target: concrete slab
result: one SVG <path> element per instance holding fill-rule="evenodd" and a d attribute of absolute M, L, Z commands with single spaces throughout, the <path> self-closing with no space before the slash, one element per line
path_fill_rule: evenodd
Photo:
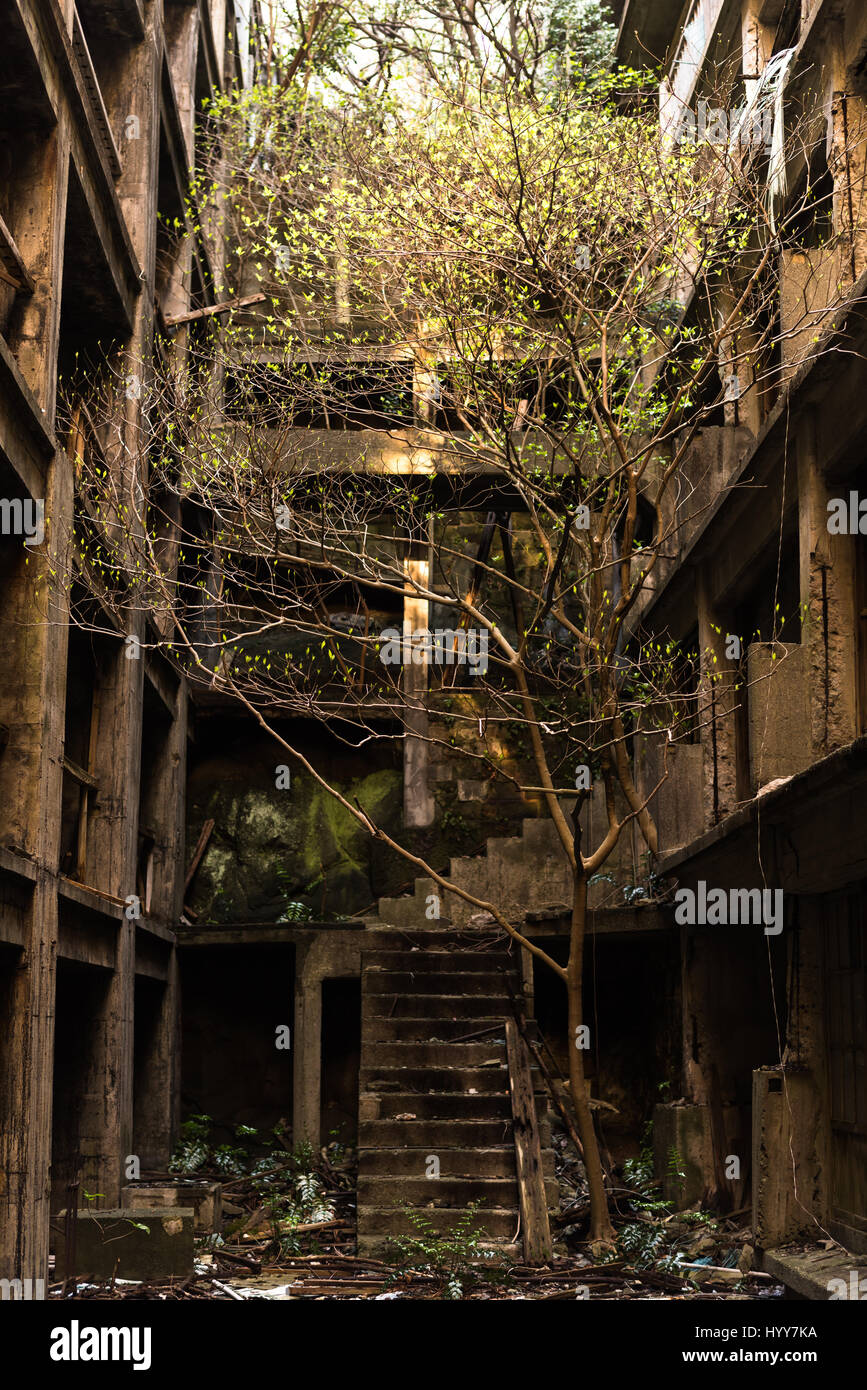
<path fill-rule="evenodd" d="M 161 1280 L 176 1276 L 183 1277 L 194 1273 L 193 1252 L 194 1212 L 192 1208 L 166 1207 L 157 1213 L 153 1209 L 138 1208 L 78 1212 L 76 1224 L 75 1270 L 66 1270 L 64 1244 L 58 1248 L 56 1278 L 89 1276 L 97 1280 L 116 1277 L 128 1280 Z M 60 1212 L 61 1222 L 66 1212 Z"/>
<path fill-rule="evenodd" d="M 121 1208 L 157 1210 L 168 1208 L 192 1208 L 195 1214 L 194 1229 L 197 1234 L 219 1232 L 222 1228 L 222 1184 L 217 1182 L 202 1182 L 178 1180 L 163 1183 L 151 1182 L 137 1182 L 124 1187 L 121 1192 Z"/>
<path fill-rule="evenodd" d="M 795 1293 L 806 1299 L 817 1301 L 853 1299 L 867 1301 L 867 1258 L 856 1256 L 840 1248 L 829 1250 L 791 1246 L 767 1250 L 762 1253 L 760 1267 Z"/>

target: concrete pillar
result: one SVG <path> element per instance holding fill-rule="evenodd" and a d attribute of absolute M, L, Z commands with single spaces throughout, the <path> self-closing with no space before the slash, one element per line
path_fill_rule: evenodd
<path fill-rule="evenodd" d="M 809 1075 L 798 1072 L 785 1072 L 776 1066 L 754 1071 L 752 1113 L 753 1241 L 760 1250 L 770 1249 L 808 1233 L 813 1237 L 820 1233 L 815 1221 L 823 1219 L 821 1199 L 816 1200 L 824 1180 L 817 1152 L 817 1139 L 820 1117 L 816 1094 Z"/>
<path fill-rule="evenodd" d="M 764 17 L 768 14 L 767 0 L 742 0 L 741 13 L 741 37 L 742 69 L 746 99 L 750 100 L 758 85 L 758 81 L 765 66 L 772 53 L 778 18 L 769 24 Z"/>
<path fill-rule="evenodd" d="M 867 139 L 867 107 L 862 97 L 852 92 L 851 51 L 847 56 L 843 22 L 839 16 L 831 16 L 823 28 L 825 47 L 823 70 L 826 82 L 825 95 L 828 166 L 834 182 L 833 205 L 833 231 L 842 237 L 841 274 L 848 280 L 857 280 L 867 265 L 867 179 L 865 175 L 865 143 Z"/>
<path fill-rule="evenodd" d="M 293 1142 L 308 1141 L 317 1150 L 320 1141 L 321 1085 L 322 983 L 318 971 L 311 968 L 310 949 L 299 946 L 296 962 L 294 1020 L 293 1119 Z"/>
<path fill-rule="evenodd" d="M 797 464 L 799 511 L 800 594 L 802 622 L 802 644 L 806 649 L 810 707 L 811 761 L 851 741 L 856 735 L 856 656 L 852 636 L 855 585 L 855 538 L 828 533 L 828 501 L 835 495 L 821 471 L 816 444 L 815 418 L 810 412 L 803 418 L 797 437 Z"/>
<path fill-rule="evenodd" d="M 28 925 L 28 943 L 12 981 L 5 1026 L 4 1049 L 10 1061 L 0 1077 L 0 1278 L 47 1279 L 50 1200 L 52 1073 L 57 916 L 57 900 L 52 880 L 42 872 L 33 896 Z"/>
<path fill-rule="evenodd" d="M 704 1002 L 709 984 L 708 964 L 705 949 L 707 936 L 689 932 L 689 928 L 681 927 L 681 972 L 683 1085 L 686 1099 L 697 1104 L 707 1104 L 709 1092 L 709 1079 L 705 1066 L 711 1044 L 705 1030 Z"/>
<path fill-rule="evenodd" d="M 88 859 L 98 886 L 123 899 L 136 893 L 136 879 L 144 658 L 128 659 L 125 647 L 119 642 L 117 657 L 109 664 L 100 685 L 93 725 L 93 770 L 100 783 L 99 811 L 88 834 L 94 850 Z M 142 271 L 143 289 L 136 301 L 132 335 L 122 355 L 122 371 L 127 379 L 143 376 L 150 349 L 153 319 L 158 187 L 160 74 L 163 48 L 161 6 L 150 6 L 146 12 L 144 42 L 130 49 L 126 63 L 118 67 L 116 81 L 123 80 L 123 104 L 137 117 L 139 138 L 125 141 L 118 195 L 132 245 Z M 101 1204 L 108 1208 L 119 1206 L 124 1157 L 133 1150 L 134 1001 L 136 918 L 125 915 L 118 928 L 114 969 L 105 1005 L 104 1045 L 94 1057 L 94 1067 L 103 1066 L 102 1089 L 105 1097 L 101 1128 L 100 1183 Z M 122 494 L 140 498 L 139 485 L 147 462 L 139 454 L 141 398 L 134 392 L 118 393 L 105 454 L 121 480 Z M 129 613 L 126 633 L 145 640 L 140 613 Z"/>
<path fill-rule="evenodd" d="M 742 757 L 741 736 L 738 726 L 738 709 L 743 698 L 739 685 L 738 662 L 726 655 L 728 630 L 725 617 L 713 605 L 704 573 L 699 572 L 696 587 L 700 651 L 699 710 L 704 768 L 704 814 L 706 827 L 713 826 L 733 810 L 743 795 L 739 763 Z"/>
<path fill-rule="evenodd" d="M 753 642 L 747 649 L 747 667 L 750 783 L 753 792 L 774 779 L 794 775 L 810 766 L 810 720 L 806 649 L 799 644 Z"/>
<path fill-rule="evenodd" d="M 194 162 L 195 94 L 197 60 L 199 45 L 199 17 L 196 7 L 166 6 L 165 20 L 166 40 L 166 50 L 182 126 L 188 162 L 191 168 Z"/>
<path fill-rule="evenodd" d="M 178 962 L 175 950 L 168 947 L 167 977 L 164 983 L 143 977 L 137 981 L 136 998 L 134 1125 L 132 1151 L 139 1158 L 141 1169 L 164 1167 L 168 1162 L 179 1125 L 179 1095 L 180 1027 Z"/>
<path fill-rule="evenodd" d="M 755 337 L 736 319 L 728 333 L 721 339 L 718 354 L 718 371 L 723 390 L 723 421 L 730 433 L 738 426 L 746 427 L 755 436 L 758 432 L 761 416 L 759 394 L 753 385 L 755 353 L 751 351 L 755 346 Z M 716 302 L 716 310 L 719 328 L 729 318 L 740 298 L 741 290 L 739 286 L 726 283 L 719 291 Z"/>
<path fill-rule="evenodd" d="M 70 515 L 71 484 L 65 458 L 58 455 L 46 470 L 46 543 L 30 552 L 6 551 L 13 559 L 3 576 L 0 621 L 0 665 L 15 676 L 0 689 L 0 721 L 10 726 L 9 744 L 0 763 L 0 797 L 4 806 L 5 844 L 24 852 L 38 869 L 27 916 L 25 946 L 12 981 L 5 1048 L 9 1061 L 0 1082 L 0 1277 L 46 1279 L 49 1227 L 55 975 L 58 931 L 58 904 L 54 877 L 59 853 L 62 742 L 66 651 L 66 595 L 52 582 L 52 572 L 64 573 L 67 561 L 66 534 L 55 518 Z"/>
<path fill-rule="evenodd" d="M 166 53 L 177 103 L 184 148 L 178 152 L 192 171 L 195 151 L 195 98 L 196 72 L 199 37 L 199 17 L 197 9 L 171 5 L 166 12 Z M 193 249 L 191 237 L 182 234 L 170 252 L 164 241 L 156 271 L 156 290 L 164 315 L 170 317 L 185 314 L 190 307 Z M 189 337 L 189 325 L 183 325 L 176 331 L 172 341 L 172 352 L 181 357 L 187 348 Z M 208 231 L 213 234 L 215 222 L 211 219 Z"/>
<path fill-rule="evenodd" d="M 67 124 L 63 117 L 50 134 L 21 132 L 21 158 L 16 160 L 14 175 L 8 185 L 9 205 L 3 212 L 13 229 L 19 251 L 35 286 L 32 296 L 18 295 L 6 332 L 7 341 L 23 377 L 45 414 L 50 428 L 54 423 L 57 380 L 57 362 L 70 144 Z"/>
<path fill-rule="evenodd" d="M 827 1074 L 824 972 L 824 933 L 828 927 L 829 902 L 827 897 L 800 897 L 795 928 L 788 936 L 788 1022 L 783 1065 L 756 1071 L 753 1077 L 753 1225 L 755 1243 L 765 1249 L 797 1238 L 801 1232 L 816 1231 L 816 1221 L 826 1226 L 829 1217 L 830 1163 L 830 1082 Z"/>

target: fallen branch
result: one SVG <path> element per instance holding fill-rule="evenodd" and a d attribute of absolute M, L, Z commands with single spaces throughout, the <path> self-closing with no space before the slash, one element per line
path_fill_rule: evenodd
<path fill-rule="evenodd" d="M 199 320 L 233 310 L 247 307 L 265 301 L 266 295 L 262 292 L 238 299 L 223 301 L 217 304 L 176 316 L 164 317 L 164 322 L 167 329 L 173 329 L 190 322 Z"/>

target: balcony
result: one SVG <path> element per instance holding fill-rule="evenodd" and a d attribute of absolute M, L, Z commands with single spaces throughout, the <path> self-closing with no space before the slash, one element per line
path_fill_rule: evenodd
<path fill-rule="evenodd" d="M 256 427 L 254 420 L 242 423 L 227 423 L 222 428 L 232 449 L 242 451 L 248 446 L 258 454 L 272 447 L 282 455 L 288 472 L 301 474 L 329 470 L 361 472 L 389 476 L 471 472 L 493 474 L 502 471 L 501 457 L 492 449 L 473 443 L 469 432 L 457 431 L 448 435 L 421 428 L 383 429 L 327 429 L 305 428 L 270 430 Z M 551 468 L 553 451 L 550 441 L 532 431 L 525 431 L 514 436 L 513 447 L 522 458 L 524 467 Z M 565 472 L 572 466 L 564 454 L 553 460 L 556 471 Z"/>

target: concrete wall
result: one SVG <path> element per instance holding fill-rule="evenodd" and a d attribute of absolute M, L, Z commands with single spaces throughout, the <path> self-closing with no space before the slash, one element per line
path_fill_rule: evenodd
<path fill-rule="evenodd" d="M 809 699 L 807 672 L 807 649 L 798 644 L 782 644 L 752 643 L 747 649 L 747 664 L 750 779 L 754 791 L 777 778 L 792 776 L 808 767 L 811 761 Z"/>
<path fill-rule="evenodd" d="M 216 823 L 188 900 L 200 922 L 264 922 L 281 920 L 288 902 L 302 902 L 318 920 L 371 909 L 378 896 L 401 883 L 410 871 L 379 843 L 270 738 L 241 719 L 202 720 L 187 790 L 188 842 L 194 844 L 206 819 Z M 315 751 L 317 764 L 347 798 L 355 798 L 390 834 L 401 831 L 401 797 L 403 781 L 399 745 L 373 742 L 354 755 L 319 727 L 296 724 L 288 734 L 290 740 L 299 739 L 308 757 Z M 281 764 L 290 767 L 290 786 L 278 788 L 276 770 Z"/>
<path fill-rule="evenodd" d="M 642 799 L 649 797 L 648 807 L 656 823 L 661 855 L 688 844 L 702 833 L 705 827 L 701 790 L 703 755 L 700 743 L 663 744 L 664 733 L 661 738 L 636 740 L 636 784 Z"/>
<path fill-rule="evenodd" d="M 117 1206 L 127 1155 L 166 1162 L 177 1121 L 177 975 L 173 931 L 182 902 L 184 846 L 182 805 L 187 735 L 186 691 L 154 659 L 125 660 L 120 630 L 84 653 L 68 643 L 69 587 L 66 577 L 73 502 L 73 455 L 84 447 L 79 435 L 57 430 L 57 375 L 88 359 L 78 389 L 87 394 L 98 355 L 112 347 L 120 373 L 139 373 L 152 344 L 156 276 L 160 141 L 174 145 L 171 80 L 164 84 L 163 0 L 144 7 L 90 3 L 80 14 L 106 111 L 93 93 L 71 4 L 46 6 L 23 0 L 5 16 L 6 84 L 0 123 L 0 212 L 17 250 L 23 287 L 0 305 L 0 493 L 45 502 L 46 542 L 29 550 L 5 537 L 0 565 L 0 647 L 6 679 L 0 694 L 0 791 L 5 807 L 0 885 L 0 953 L 21 952 L 2 992 L 4 1043 L 0 1079 L 0 1277 L 44 1279 L 49 1246 L 49 1210 L 65 1205 L 70 1182 L 100 1193 L 97 1205 Z M 139 454 L 139 401 L 122 391 L 107 407 L 118 451 L 108 459 L 129 481 L 145 465 Z M 187 25 L 174 74 L 189 81 L 201 35 L 197 22 Z M 173 169 L 185 187 L 191 144 L 177 148 Z M 141 869 L 147 903 L 137 916 L 124 910 L 127 898 L 138 894 Z M 189 276 L 184 289 L 169 285 L 173 306 L 189 306 Z M 154 700 L 163 712 L 145 728 L 145 700 Z M 129 635 L 145 637 L 140 616 L 129 616 Z M 151 851 L 144 866 L 140 833 L 147 825 Z M 69 808 L 73 809 L 71 857 L 65 841 Z M 124 139 L 129 115 L 135 116 L 136 139 Z M 87 675 L 87 708 L 77 705 Z M 12 244 L 4 231 L 4 265 Z"/>

